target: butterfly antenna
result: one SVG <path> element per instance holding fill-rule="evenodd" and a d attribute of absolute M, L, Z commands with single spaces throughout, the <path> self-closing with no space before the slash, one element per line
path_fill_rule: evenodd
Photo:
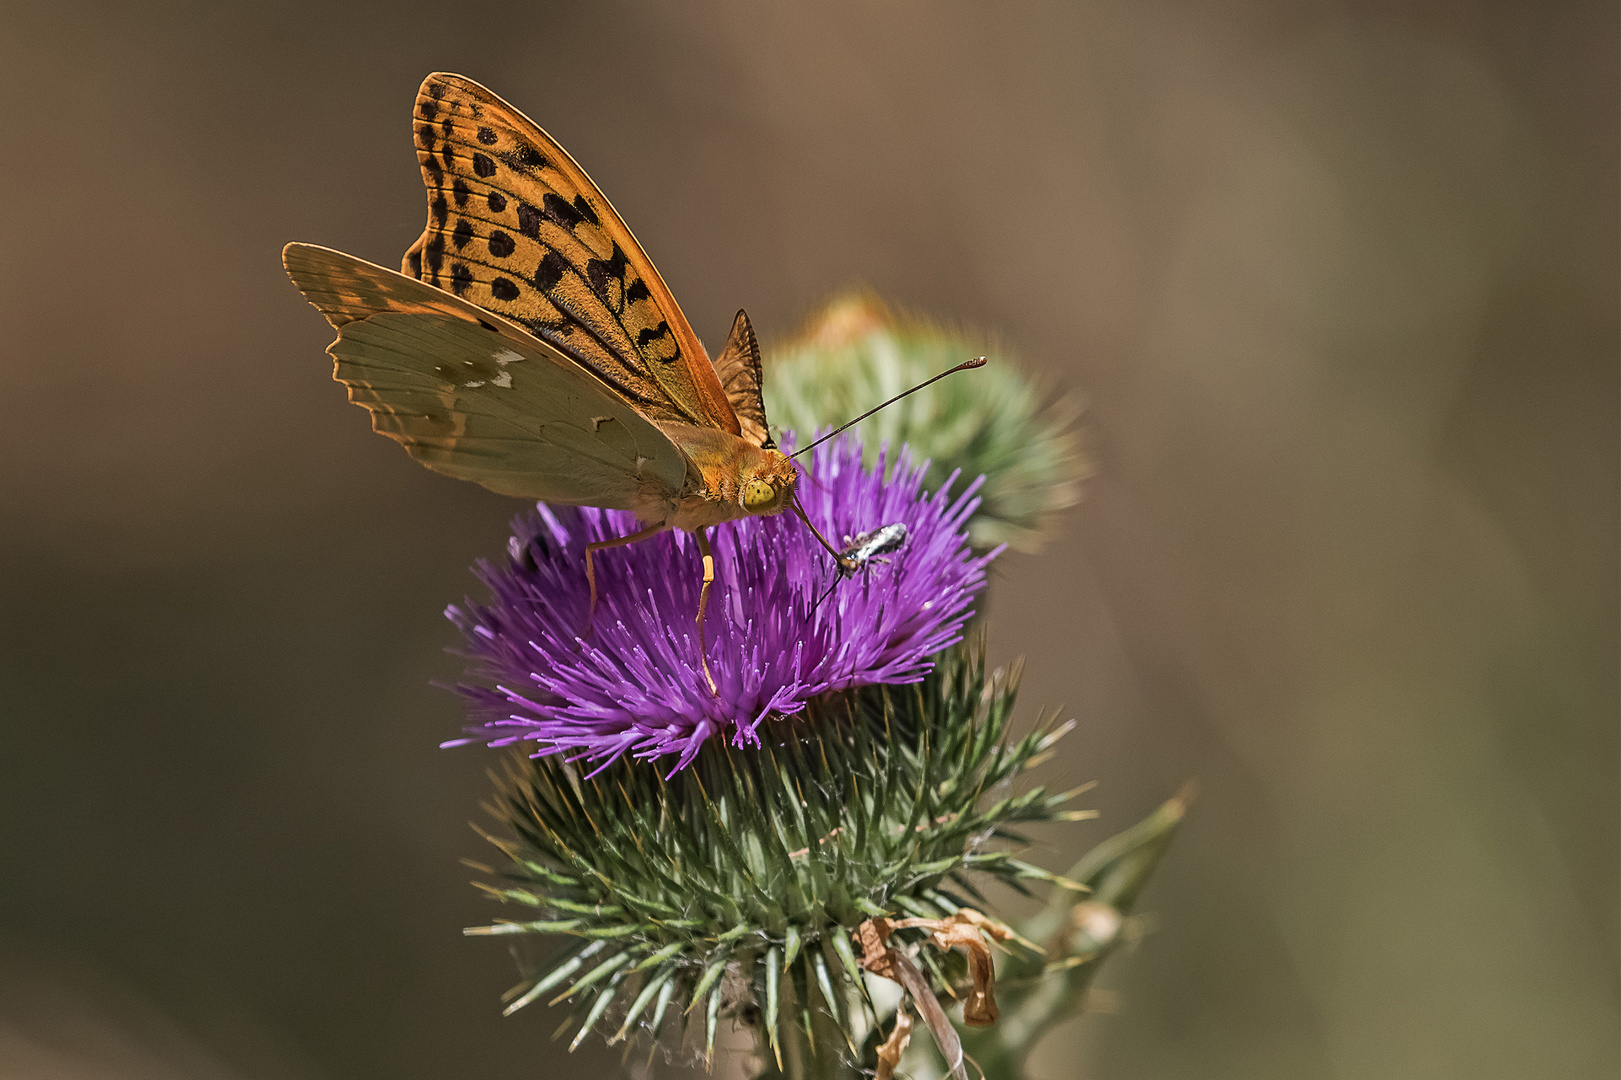
<path fill-rule="evenodd" d="M 987 362 L 987 357 L 979 356 L 936 375 L 887 400 L 795 452 L 789 457 L 796 457 L 803 454 L 890 405 L 913 393 L 926 387 L 955 372 L 984 366 Z"/>
<path fill-rule="evenodd" d="M 811 484 L 819 490 L 827 490 L 827 486 L 817 479 L 815 475 L 809 469 L 805 469 L 802 474 L 804 480 Z"/>

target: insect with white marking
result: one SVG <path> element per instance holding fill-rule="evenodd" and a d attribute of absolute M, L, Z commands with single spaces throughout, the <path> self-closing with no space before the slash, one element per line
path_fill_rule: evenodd
<path fill-rule="evenodd" d="M 858 572 L 869 571 L 877 564 L 888 564 L 891 560 L 886 557 L 899 551 L 904 544 L 908 534 L 907 525 L 897 522 L 869 531 L 862 532 L 853 537 L 844 536 L 845 546 L 836 556 L 837 575 L 812 606 L 807 617 L 807 622 L 842 579 L 854 577 Z"/>
<path fill-rule="evenodd" d="M 869 569 L 876 563 L 888 563 L 890 559 L 883 557 L 899 551 L 907 537 L 907 528 L 904 523 L 896 522 L 865 533 L 859 533 L 853 538 L 845 536 L 846 546 L 838 555 L 837 562 L 842 576 L 852 576 L 860 570 Z"/>

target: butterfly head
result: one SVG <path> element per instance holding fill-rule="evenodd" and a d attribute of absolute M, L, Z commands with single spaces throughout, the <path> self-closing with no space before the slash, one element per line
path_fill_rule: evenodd
<path fill-rule="evenodd" d="M 751 515 L 768 515 L 777 513 L 785 509 L 794 489 L 798 475 L 796 469 L 786 456 L 774 449 L 760 450 L 760 456 L 746 467 L 739 488 L 739 499 L 744 510 Z"/>

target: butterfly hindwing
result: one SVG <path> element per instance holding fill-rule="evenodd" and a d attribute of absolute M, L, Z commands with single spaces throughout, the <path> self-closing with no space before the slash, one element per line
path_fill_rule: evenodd
<path fill-rule="evenodd" d="M 686 483 L 690 462 L 661 431 L 568 356 L 503 319 L 420 281 L 328 248 L 292 243 L 283 252 L 284 265 L 296 285 L 340 333 L 328 350 L 335 359 L 335 377 L 349 388 L 350 400 L 371 411 L 374 429 L 398 442 L 427 467 L 511 496 L 629 510 L 648 521 L 660 521 L 672 511 Z"/>
<path fill-rule="evenodd" d="M 740 425 L 705 351 L 655 268 L 611 205 L 569 155 L 525 115 L 480 85 L 457 75 L 437 73 L 424 80 L 415 105 L 414 138 L 430 205 L 426 231 L 404 258 L 404 272 L 515 321 L 584 364 L 650 419 L 700 425 L 739 435 Z"/>
<path fill-rule="evenodd" d="M 769 433 L 762 396 L 762 365 L 759 345 L 745 312 L 739 309 L 725 348 L 715 362 L 715 369 L 739 422 L 742 437 L 757 446 L 775 448 Z"/>

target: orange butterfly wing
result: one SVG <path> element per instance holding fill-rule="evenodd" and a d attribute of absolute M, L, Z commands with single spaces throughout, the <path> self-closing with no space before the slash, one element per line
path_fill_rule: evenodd
<path fill-rule="evenodd" d="M 743 428 L 711 361 L 655 268 L 613 207 L 569 154 L 521 112 L 474 81 L 451 73 L 430 74 L 418 92 L 414 120 L 415 144 L 429 198 L 428 226 L 404 257 L 402 271 L 516 322 L 586 366 L 651 420 L 698 425 L 741 436 Z"/>

